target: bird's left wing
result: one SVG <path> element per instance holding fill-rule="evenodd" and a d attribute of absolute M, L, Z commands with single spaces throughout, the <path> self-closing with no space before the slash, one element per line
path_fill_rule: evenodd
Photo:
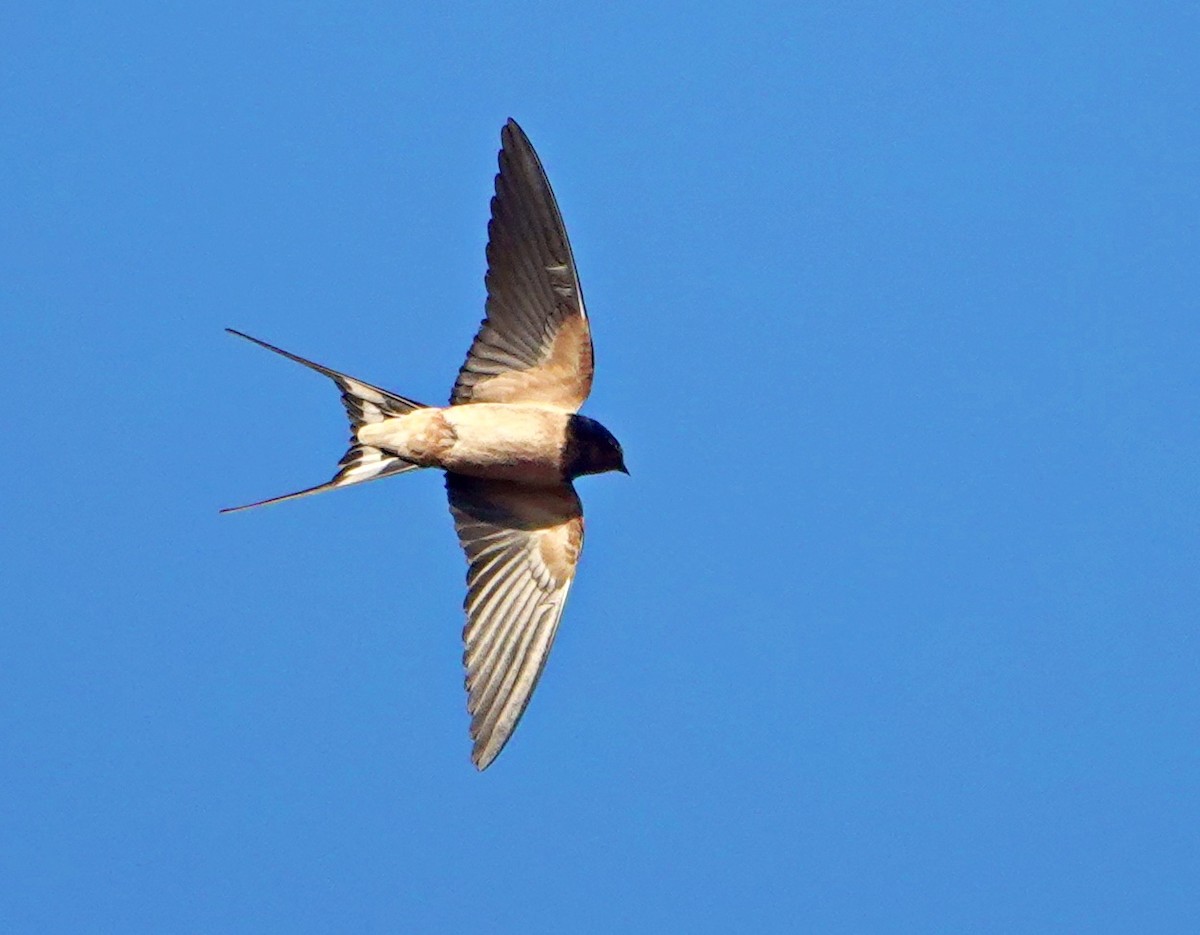
<path fill-rule="evenodd" d="M 488 229 L 486 314 L 458 376 L 451 398 L 452 403 L 536 403 L 576 411 L 588 396 L 593 379 L 593 351 L 590 329 L 567 233 L 548 179 L 530 142 L 516 122 L 509 120 L 501 132 L 502 142 Z"/>
<path fill-rule="evenodd" d="M 457 532 L 469 563 L 464 656 L 474 762 L 481 771 L 498 755 L 522 716 L 549 654 L 582 548 L 583 523 L 581 502 L 572 486 L 532 487 L 505 481 L 483 480 L 447 473 L 447 490 Z"/>

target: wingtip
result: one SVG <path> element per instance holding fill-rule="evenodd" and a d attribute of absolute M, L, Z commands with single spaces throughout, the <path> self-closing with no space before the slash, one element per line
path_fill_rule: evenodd
<path fill-rule="evenodd" d="M 497 745 L 495 735 L 477 735 L 472 729 L 472 740 L 471 761 L 479 772 L 485 771 L 495 760 L 505 745 L 504 741 Z"/>
<path fill-rule="evenodd" d="M 527 146 L 531 146 L 527 135 L 517 121 L 510 116 L 502 127 L 501 134 L 502 147 L 507 148 L 516 143 L 521 143 Z"/>
<path fill-rule="evenodd" d="M 471 755 L 471 760 L 478 772 L 483 773 L 494 761 L 499 751 L 491 751 L 484 749 L 475 749 Z"/>

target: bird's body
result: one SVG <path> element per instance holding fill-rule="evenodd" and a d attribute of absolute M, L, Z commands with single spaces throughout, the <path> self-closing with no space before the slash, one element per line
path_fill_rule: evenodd
<path fill-rule="evenodd" d="M 473 477 L 511 481 L 527 484 L 556 484 L 568 479 L 563 461 L 570 416 L 560 410 L 530 405 L 491 403 L 477 403 L 441 408 L 425 408 L 372 425 L 362 425 L 356 434 L 361 443 L 381 448 L 422 467 L 438 468 Z"/>
<path fill-rule="evenodd" d="M 584 474 L 621 469 L 620 463 L 607 463 L 601 453 L 593 460 L 586 442 L 607 432 L 594 421 L 554 407 L 506 403 L 472 403 L 441 408 L 427 407 L 358 428 L 356 436 L 360 444 L 376 447 L 420 467 L 439 468 L 466 476 L 532 485 L 561 484 Z"/>
<path fill-rule="evenodd" d="M 547 659 L 583 545 L 582 507 L 572 482 L 579 475 L 625 469 L 621 447 L 604 426 L 576 412 L 589 393 L 594 369 L 591 333 L 565 228 L 544 172 L 525 134 L 511 119 L 504 128 L 488 241 L 487 314 L 456 380 L 449 407 L 427 406 L 330 369 L 238 332 L 232 332 L 323 374 L 338 384 L 352 429 L 350 445 L 333 480 L 312 488 L 248 505 L 258 506 L 424 468 L 444 469 L 451 512 L 469 564 L 464 658 L 475 763 L 482 770 L 498 755 L 522 715 Z"/>

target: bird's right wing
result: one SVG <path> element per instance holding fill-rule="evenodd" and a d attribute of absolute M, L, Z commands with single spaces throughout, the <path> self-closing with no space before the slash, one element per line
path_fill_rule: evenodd
<path fill-rule="evenodd" d="M 469 562 L 464 659 L 473 746 L 472 758 L 479 770 L 485 769 L 500 752 L 522 716 L 549 654 L 582 548 L 583 524 L 581 503 L 571 484 L 537 488 L 505 481 L 488 481 L 447 473 L 447 492 L 458 535 Z"/>

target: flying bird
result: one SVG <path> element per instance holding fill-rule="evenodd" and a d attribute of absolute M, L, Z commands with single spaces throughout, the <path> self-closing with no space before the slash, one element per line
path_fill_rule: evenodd
<path fill-rule="evenodd" d="M 233 512 L 426 468 L 443 469 L 451 514 L 468 563 L 464 655 L 473 762 L 482 771 L 498 756 L 522 716 L 545 665 L 580 558 L 584 533 L 583 508 L 572 481 L 578 476 L 613 471 L 627 472 L 620 443 L 598 422 L 577 413 L 593 385 L 593 347 L 580 284 L 564 224 L 546 174 L 525 132 L 511 118 L 503 128 L 488 231 L 485 315 L 452 390 L 448 407 L 430 406 L 371 385 L 234 330 L 228 331 L 329 377 L 337 385 L 351 425 L 350 444 L 332 480 L 301 491 L 222 511 Z"/>

